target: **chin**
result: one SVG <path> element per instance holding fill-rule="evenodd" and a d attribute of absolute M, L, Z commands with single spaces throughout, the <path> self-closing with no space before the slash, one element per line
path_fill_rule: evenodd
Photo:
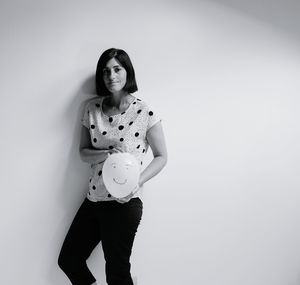
<path fill-rule="evenodd" d="M 113 93 L 111 94 L 116 93 L 117 93 L 123 90 L 121 89 L 110 89 L 112 88 L 108 89 L 110 93 Z"/>

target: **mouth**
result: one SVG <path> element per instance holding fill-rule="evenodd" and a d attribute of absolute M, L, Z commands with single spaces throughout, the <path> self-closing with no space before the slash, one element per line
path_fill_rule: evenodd
<path fill-rule="evenodd" d="M 127 181 L 127 180 L 126 178 L 124 182 L 120 182 L 118 181 L 114 178 L 113 177 L 113 181 L 118 184 L 120 185 L 124 185 Z"/>

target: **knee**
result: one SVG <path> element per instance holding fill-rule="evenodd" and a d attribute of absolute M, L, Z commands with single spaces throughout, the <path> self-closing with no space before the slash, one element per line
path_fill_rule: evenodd
<path fill-rule="evenodd" d="M 63 272 L 67 273 L 72 272 L 77 269 L 78 265 L 75 258 L 73 258 L 70 256 L 62 252 L 61 252 L 58 258 L 58 260 L 57 262 L 59 267 Z"/>
<path fill-rule="evenodd" d="M 68 263 L 69 265 L 68 259 L 66 257 L 65 258 L 63 254 L 60 254 L 58 258 L 58 259 L 57 263 L 60 269 L 65 272 L 69 266 Z"/>
<path fill-rule="evenodd" d="M 73 274 L 86 268 L 86 260 L 85 260 L 76 256 L 75 255 L 62 252 L 61 252 L 58 258 L 58 262 L 57 260 L 58 265 L 63 272 L 68 275 L 69 274 Z"/>

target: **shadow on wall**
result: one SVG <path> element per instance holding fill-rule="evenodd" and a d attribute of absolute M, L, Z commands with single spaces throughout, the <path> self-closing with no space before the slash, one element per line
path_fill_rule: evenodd
<path fill-rule="evenodd" d="M 299 15 L 300 7 L 300 1 L 296 0 L 254 0 L 250 1 L 246 0 L 213 0 L 223 6 L 227 6 L 230 8 L 238 10 L 272 26 L 273 28 L 278 29 L 287 34 L 300 41 L 300 19 Z"/>
<path fill-rule="evenodd" d="M 74 123 L 74 127 L 71 147 L 67 156 L 68 160 L 64 175 L 64 180 L 60 189 L 57 190 L 57 195 L 56 199 L 57 203 L 65 214 L 61 219 L 58 224 L 56 231 L 53 235 L 56 239 L 51 241 L 53 242 L 54 258 L 51 262 L 48 274 L 48 278 L 51 284 L 57 284 L 63 282 L 62 284 L 68 284 L 68 279 L 60 269 L 57 264 L 57 259 L 66 234 L 79 207 L 85 198 L 88 187 L 88 180 L 90 169 L 88 165 L 80 160 L 79 151 L 79 147 L 81 128 L 81 121 L 83 114 L 85 102 L 96 96 L 94 84 L 95 76 L 89 76 L 83 83 L 77 92 L 72 96 L 72 100 L 68 105 L 64 115 L 64 119 L 70 125 Z M 104 271 L 104 259 L 102 250 L 98 250 L 99 245 L 94 251 L 88 261 L 91 270 L 94 275 L 97 266 L 97 271 L 102 268 L 101 276 L 102 282 L 105 280 Z M 75 123 L 71 121 L 74 116 L 76 121 Z"/>
<path fill-rule="evenodd" d="M 74 207 L 79 198 L 79 204 L 84 197 L 86 193 L 88 185 L 87 180 L 88 182 L 89 169 L 88 165 L 80 160 L 79 151 L 79 147 L 81 128 L 82 127 L 81 122 L 86 101 L 96 96 L 95 92 L 94 83 L 94 76 L 90 76 L 85 80 L 76 94 L 72 98 L 74 99 L 68 104 L 66 112 L 66 121 L 70 121 L 71 116 L 74 118 L 74 114 L 77 110 L 75 121 L 74 126 L 72 142 L 69 153 L 68 158 L 68 162 L 67 166 L 65 170 L 65 179 L 61 189 L 58 193 L 58 203 L 61 203 L 63 208 L 67 210 Z"/>

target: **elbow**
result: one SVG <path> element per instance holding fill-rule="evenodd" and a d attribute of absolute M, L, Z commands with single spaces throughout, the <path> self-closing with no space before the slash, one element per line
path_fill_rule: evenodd
<path fill-rule="evenodd" d="M 161 163 L 161 168 L 164 168 L 166 165 L 168 160 L 168 156 L 166 155 L 159 155 L 155 157 L 157 157 L 157 159 L 158 157 Z"/>
<path fill-rule="evenodd" d="M 168 154 L 167 150 L 166 150 L 163 155 L 164 165 L 165 167 L 168 161 Z"/>
<path fill-rule="evenodd" d="M 86 148 L 82 147 L 79 147 L 79 153 L 80 159 L 84 162 L 86 162 L 84 154 L 84 149 Z"/>
<path fill-rule="evenodd" d="M 165 167 L 168 161 L 168 159 L 167 155 L 163 157 L 163 167 Z"/>

